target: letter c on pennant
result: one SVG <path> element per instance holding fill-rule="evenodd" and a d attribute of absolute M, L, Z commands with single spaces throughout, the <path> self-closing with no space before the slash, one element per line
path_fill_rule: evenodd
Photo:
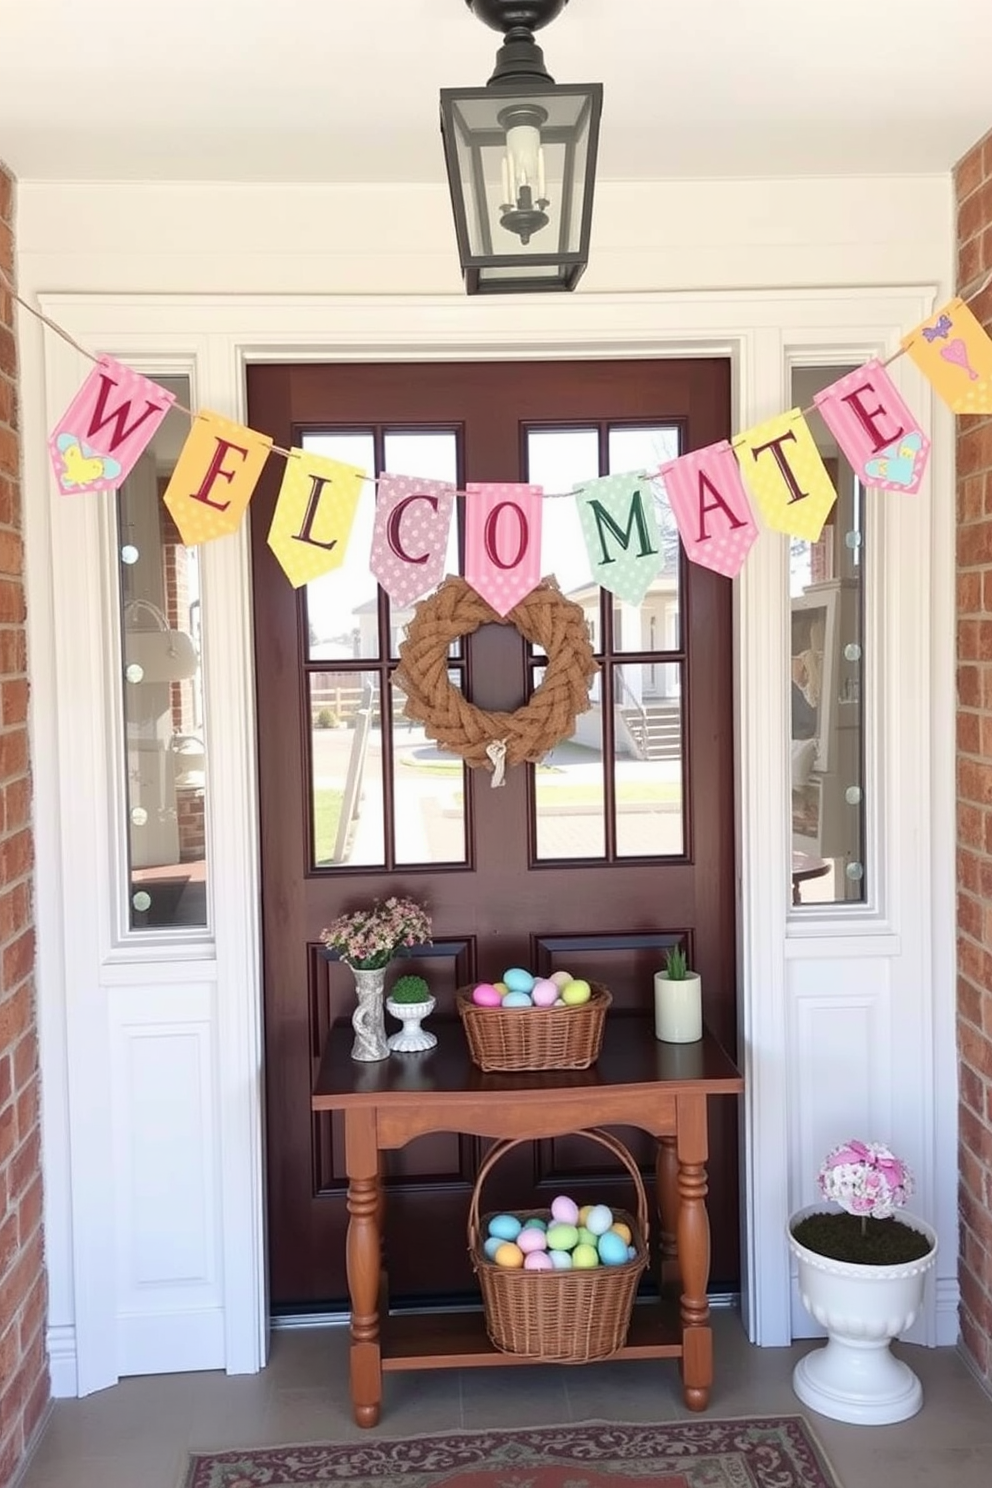
<path fill-rule="evenodd" d="M 429 557 L 429 551 L 417 557 L 408 554 L 401 543 L 400 526 L 407 508 L 413 503 L 419 501 L 426 501 L 436 515 L 439 505 L 438 498 L 424 493 L 410 495 L 400 500 L 389 515 L 386 532 L 387 542 L 393 554 L 403 562 L 418 565 L 426 563 Z"/>

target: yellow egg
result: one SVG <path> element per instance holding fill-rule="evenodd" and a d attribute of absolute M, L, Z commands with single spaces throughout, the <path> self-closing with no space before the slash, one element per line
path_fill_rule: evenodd
<path fill-rule="evenodd" d="M 611 1226 L 611 1230 L 619 1235 L 629 1247 L 632 1242 L 632 1233 L 629 1227 L 623 1222 L 616 1222 Z"/>
<path fill-rule="evenodd" d="M 501 998 L 506 995 L 509 989 L 504 981 L 497 981 L 492 984 L 497 992 L 498 992 Z"/>
<path fill-rule="evenodd" d="M 599 1257 L 596 1248 L 590 1245 L 579 1244 L 572 1252 L 572 1261 L 573 1267 L 587 1269 L 599 1265 Z"/>
<path fill-rule="evenodd" d="M 566 1005 L 575 1006 L 588 1002 L 591 996 L 591 988 L 589 982 L 583 979 L 577 979 L 565 985 L 561 990 L 561 996 Z"/>
<path fill-rule="evenodd" d="M 521 1268 L 524 1264 L 524 1254 L 515 1243 L 508 1242 L 499 1246 L 495 1253 L 494 1260 L 497 1265 L 506 1268 Z"/>
<path fill-rule="evenodd" d="M 579 1227 L 585 1227 L 588 1216 L 594 1205 L 588 1204 L 579 1208 L 578 1221 Z"/>

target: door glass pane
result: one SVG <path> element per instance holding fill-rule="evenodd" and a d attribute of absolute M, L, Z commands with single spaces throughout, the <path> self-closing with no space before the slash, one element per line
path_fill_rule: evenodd
<path fill-rule="evenodd" d="M 373 658 L 380 654 L 376 605 L 377 587 L 368 565 L 374 518 L 374 484 L 362 487 L 347 549 L 341 566 L 305 585 L 305 596 L 310 660 Z M 375 447 L 372 432 L 336 432 L 303 435 L 302 447 L 308 451 L 362 468 L 372 475 L 375 468 Z"/>
<path fill-rule="evenodd" d="M 393 782 L 396 862 L 405 866 L 466 862 L 466 792 L 467 767 L 456 755 L 439 749 L 420 724 L 412 724 L 402 716 L 403 695 L 394 686 L 393 743 Z M 448 674 L 451 687 L 461 688 L 460 672 L 454 670 Z"/>
<path fill-rule="evenodd" d="M 602 859 L 605 855 L 605 796 L 601 706 L 595 706 L 577 717 L 575 734 L 556 745 L 534 771 L 537 838 L 537 856 L 538 860 Z M 536 669 L 534 687 L 540 684 L 544 669 Z M 598 688 L 598 676 L 592 686 Z"/>
<path fill-rule="evenodd" d="M 816 410 L 810 409 L 814 393 L 836 381 L 852 367 L 794 369 L 793 403 L 807 409 L 806 417 L 837 492 L 837 501 L 816 544 L 792 537 L 790 547 L 790 738 L 792 845 L 791 905 L 797 910 L 806 905 L 864 902 L 867 892 L 865 853 L 864 664 L 865 544 L 871 533 L 867 526 L 864 491 Z"/>
<path fill-rule="evenodd" d="M 660 649 L 678 649 L 680 645 L 679 540 L 677 528 L 663 484 L 656 480 L 643 486 L 643 500 L 652 499 L 659 530 L 660 543 L 658 572 L 640 606 L 622 605 L 614 610 L 614 650 L 627 652 Z M 609 473 L 641 472 L 652 474 L 666 461 L 678 458 L 679 452 L 679 430 L 674 426 L 610 427 L 608 441 Z"/>
<path fill-rule="evenodd" d="M 680 856 L 684 850 L 682 766 L 682 722 L 678 663 L 630 663 L 614 668 L 615 714 L 616 839 L 618 857 Z M 670 693 L 662 704 L 651 674 L 664 669 L 674 674 Z"/>
<path fill-rule="evenodd" d="M 566 495 L 577 485 L 599 476 L 599 434 L 597 429 L 569 429 L 528 429 L 527 434 L 527 480 L 561 499 L 544 500 L 542 511 L 541 575 L 554 577 L 565 596 L 580 600 L 599 590 L 591 584 L 591 569 L 574 496 Z"/>
<path fill-rule="evenodd" d="M 118 575 L 122 622 L 123 726 L 125 740 L 129 878 L 129 925 L 132 930 L 207 926 L 206 744 L 200 660 L 201 600 L 198 549 L 185 547 L 161 497 L 189 431 L 188 416 L 172 409 L 117 494 Z M 158 378 L 159 383 L 189 407 L 190 389 L 187 378 Z"/>
<path fill-rule="evenodd" d="M 367 670 L 344 673 L 309 673 L 312 728 L 312 859 L 315 867 L 329 867 L 337 864 L 382 865 L 385 861 L 382 774 L 382 739 L 378 674 Z"/>
<path fill-rule="evenodd" d="M 449 482 L 456 486 L 458 478 L 458 442 L 456 432 L 449 430 L 387 431 L 384 436 L 384 468 L 386 472 Z M 390 602 L 390 655 L 395 658 L 406 627 L 412 617 L 414 606 L 396 608 Z M 444 574 L 459 574 L 459 534 L 458 509 L 460 504 L 457 500 L 449 529 Z M 454 654 L 460 654 L 461 644 L 459 640 L 454 647 Z"/>

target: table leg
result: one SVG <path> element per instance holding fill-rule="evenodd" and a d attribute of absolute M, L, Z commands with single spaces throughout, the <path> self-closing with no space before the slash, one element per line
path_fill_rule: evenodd
<path fill-rule="evenodd" d="M 379 1294 L 381 1266 L 381 1233 L 382 1203 L 378 1153 L 376 1149 L 374 1112 L 351 1109 L 345 1113 L 346 1162 L 349 1182 L 347 1205 L 350 1216 L 346 1243 L 347 1271 L 351 1308 L 350 1378 L 354 1419 L 360 1427 L 373 1427 L 379 1423 L 382 1397 L 382 1376 L 379 1334 Z"/>
<path fill-rule="evenodd" d="M 675 1137 L 661 1137 L 658 1142 L 656 1162 L 656 1189 L 659 1223 L 659 1281 L 662 1289 L 668 1284 L 679 1280 L 679 1269 L 676 1232 L 679 1209 L 678 1166 L 677 1146 Z"/>
<path fill-rule="evenodd" d="M 701 1411 L 707 1408 L 713 1376 L 712 1345 L 707 1289 L 710 1263 L 710 1233 L 705 1201 L 707 1190 L 706 1161 L 708 1151 L 706 1099 L 704 1095 L 678 1096 L 677 1135 L 679 1209 L 677 1225 L 677 1249 L 683 1289 L 680 1301 L 683 1354 L 681 1359 L 684 1402 L 689 1409 Z"/>

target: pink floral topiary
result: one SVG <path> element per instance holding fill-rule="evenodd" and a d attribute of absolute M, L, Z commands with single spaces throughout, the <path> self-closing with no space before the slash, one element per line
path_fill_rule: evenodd
<path fill-rule="evenodd" d="M 908 1165 L 893 1154 L 887 1146 L 877 1143 L 864 1143 L 853 1139 L 831 1150 L 825 1159 L 818 1174 L 818 1185 L 824 1197 L 837 1203 L 851 1215 L 881 1219 L 890 1217 L 895 1209 L 904 1205 L 913 1191 L 914 1181 Z"/>

